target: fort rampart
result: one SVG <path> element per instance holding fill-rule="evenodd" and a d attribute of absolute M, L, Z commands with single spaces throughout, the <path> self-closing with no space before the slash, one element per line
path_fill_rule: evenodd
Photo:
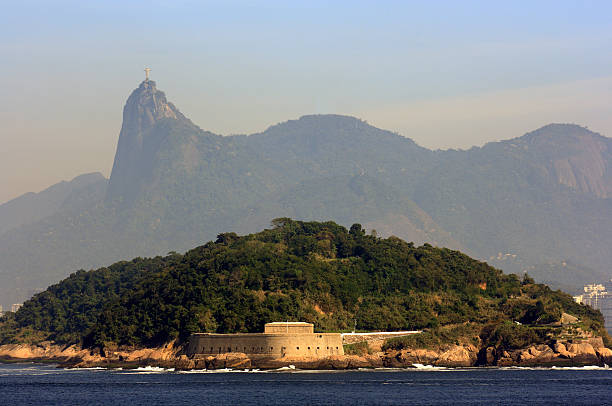
<path fill-rule="evenodd" d="M 192 335 L 187 346 L 187 356 L 203 356 L 235 352 L 250 355 L 268 356 L 277 358 L 290 357 L 324 358 L 333 355 L 344 355 L 342 340 L 340 333 L 312 333 L 312 325 L 308 323 L 267 323 L 264 333 L 213 334 L 209 333 L 197 333 Z"/>

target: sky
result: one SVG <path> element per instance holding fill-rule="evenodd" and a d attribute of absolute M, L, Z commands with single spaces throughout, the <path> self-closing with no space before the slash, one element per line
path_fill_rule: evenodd
<path fill-rule="evenodd" d="M 467 148 L 498 140 L 513 138 L 552 122 L 577 123 L 608 137 L 612 135 L 612 1 L 355 1 L 112 1 L 0 1 L 0 204 L 29 191 L 37 192 L 53 184 L 91 171 L 110 175 L 122 118 L 122 108 L 129 94 L 144 78 L 144 67 L 151 67 L 151 79 L 185 115 L 202 128 L 223 135 L 256 133 L 276 123 L 315 113 L 348 114 L 410 138 L 423 146 L 434 149 Z"/>

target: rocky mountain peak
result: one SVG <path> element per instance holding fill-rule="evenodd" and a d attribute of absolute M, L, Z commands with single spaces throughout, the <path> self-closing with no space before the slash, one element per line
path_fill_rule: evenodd
<path fill-rule="evenodd" d="M 143 179 L 160 143 L 168 134 L 167 130 L 159 130 L 159 124 L 169 122 L 180 123 L 197 128 L 171 103 L 167 99 L 163 91 L 158 90 L 154 81 L 145 80 L 130 94 L 123 111 L 123 121 L 114 162 L 107 193 L 107 200 L 115 200 L 119 198 L 125 201 L 133 193 L 135 188 Z"/>
<path fill-rule="evenodd" d="M 612 197 L 612 139 L 603 136 L 591 131 L 587 128 L 572 124 L 550 124 L 509 142 L 532 153 L 547 169 L 551 173 L 558 183 L 587 194 L 591 194 L 601 198 L 607 198 Z"/>
<path fill-rule="evenodd" d="M 168 102 L 164 93 L 156 88 L 155 81 L 145 80 L 132 93 L 128 99 L 124 108 L 123 119 L 122 134 L 131 135 L 128 133 L 141 133 L 145 132 L 159 121 L 165 118 L 187 120 L 173 104 Z"/>

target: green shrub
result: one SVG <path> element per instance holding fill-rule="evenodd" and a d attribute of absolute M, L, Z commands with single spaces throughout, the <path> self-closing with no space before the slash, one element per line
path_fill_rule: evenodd
<path fill-rule="evenodd" d="M 560 329 L 541 327 L 533 327 L 517 324 L 513 322 L 505 321 L 503 323 L 483 329 L 481 337 L 487 346 L 493 346 L 499 349 L 507 350 L 524 348 L 530 345 L 544 343 L 549 340 L 549 335 L 553 334 Z"/>
<path fill-rule="evenodd" d="M 363 355 L 370 354 L 373 352 L 372 351 L 367 342 L 368 341 L 361 341 L 363 342 L 359 342 L 351 344 L 346 344 L 342 347 L 344 347 L 344 353 L 347 355 Z"/>

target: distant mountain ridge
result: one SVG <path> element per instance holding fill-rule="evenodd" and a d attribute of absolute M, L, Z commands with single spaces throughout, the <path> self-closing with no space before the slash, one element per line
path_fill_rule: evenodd
<path fill-rule="evenodd" d="M 100 188 L 104 188 L 108 180 L 98 172 L 80 175 L 69 181 L 63 181 L 51 186 L 40 192 L 36 193 L 29 192 L 5 203 L 0 206 L 0 234 L 23 225 L 29 224 L 53 214 L 61 209 L 63 205 L 67 205 L 73 193 L 78 193 L 83 188 L 92 186 Z"/>
<path fill-rule="evenodd" d="M 306 220 L 331 219 L 345 225 L 360 222 L 384 236 L 394 234 L 401 238 L 456 248 L 520 274 L 525 268 L 537 278 L 539 264 L 545 264 L 541 275 L 551 282 L 551 265 L 569 260 L 580 275 L 560 273 L 557 283 L 570 285 L 610 278 L 612 227 L 612 140 L 575 125 L 553 124 L 512 140 L 486 144 L 469 150 L 431 151 L 416 144 L 413 140 L 388 131 L 380 130 L 357 118 L 335 115 L 310 115 L 275 125 L 263 132 L 247 136 L 221 136 L 200 129 L 169 102 L 153 81 L 145 81 L 128 97 L 112 173 L 108 181 L 99 175 L 83 188 L 75 188 L 29 206 L 17 202 L 34 198 L 28 194 L 0 206 L 0 299 L 6 303 L 22 300 L 30 288 L 42 288 L 79 268 L 95 267 L 137 256 L 149 256 L 188 249 L 229 230 L 244 234 L 262 229 L 273 218 L 288 217 Z M 521 261 L 497 261 L 498 255 L 517 254 Z M 18 217 L 13 215 L 16 205 L 24 208 Z"/>
<path fill-rule="evenodd" d="M 590 132 L 585 132 L 583 128 L 572 125 L 562 124 L 551 124 L 517 139 L 517 143 L 529 147 L 530 145 L 546 151 L 549 162 L 546 169 L 557 179 L 558 183 L 585 193 L 592 194 L 600 198 L 607 198 L 612 197 L 612 178 L 610 174 L 612 158 L 612 139 Z"/>

